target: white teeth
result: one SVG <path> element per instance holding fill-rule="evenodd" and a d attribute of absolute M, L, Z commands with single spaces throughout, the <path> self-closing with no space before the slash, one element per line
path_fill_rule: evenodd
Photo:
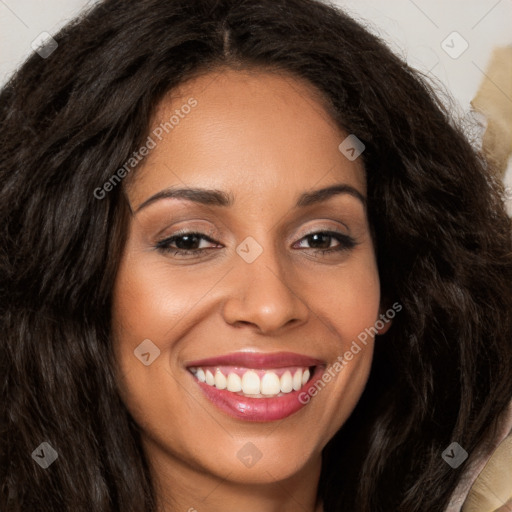
<path fill-rule="evenodd" d="M 217 370 L 214 377 L 215 381 L 215 387 L 219 389 L 225 389 L 227 386 L 227 380 L 225 376 L 218 370 Z"/>
<path fill-rule="evenodd" d="M 212 386 L 215 384 L 215 380 L 213 375 L 210 370 L 207 370 L 205 373 L 206 383 Z"/>
<path fill-rule="evenodd" d="M 244 394 L 260 394 L 260 379 L 256 372 L 249 370 L 243 375 L 242 380 L 242 390 Z"/>
<path fill-rule="evenodd" d="M 302 373 L 303 373 L 301 369 L 297 369 L 293 376 L 292 382 L 293 390 L 297 391 L 298 390 L 302 387 Z"/>
<path fill-rule="evenodd" d="M 279 377 L 280 370 L 257 370 L 247 369 L 241 376 L 237 373 L 231 372 L 226 376 L 219 368 L 213 369 L 191 368 L 191 371 L 200 382 L 206 382 L 209 386 L 214 386 L 218 389 L 226 389 L 231 392 L 255 396 L 258 398 L 263 398 L 271 396 L 277 396 L 299 390 L 310 379 L 310 370 L 306 368 L 297 368 L 293 373 L 288 369 Z"/>
<path fill-rule="evenodd" d="M 227 387 L 228 391 L 235 392 L 240 392 L 242 389 L 242 382 L 240 377 L 236 374 L 232 372 L 230 372 L 227 379 Z"/>
<path fill-rule="evenodd" d="M 266 372 L 261 381 L 261 394 L 270 395 L 274 395 L 279 393 L 281 389 L 280 384 L 280 380 L 278 376 L 273 372 Z"/>
<path fill-rule="evenodd" d="M 287 370 L 281 377 L 280 382 L 280 388 L 283 393 L 287 393 L 291 392 L 293 388 L 292 381 L 292 377 L 290 371 Z"/>

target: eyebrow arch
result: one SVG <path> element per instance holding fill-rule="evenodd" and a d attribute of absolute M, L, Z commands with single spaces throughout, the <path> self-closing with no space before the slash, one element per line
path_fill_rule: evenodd
<path fill-rule="evenodd" d="M 192 188 L 175 188 L 171 187 L 163 190 L 150 197 L 146 200 L 136 209 L 136 213 L 158 200 L 171 198 L 184 199 L 206 205 L 229 207 L 235 203 L 232 194 L 222 191 L 214 189 Z M 366 198 L 356 189 L 350 185 L 341 183 L 320 189 L 301 194 L 296 203 L 295 208 L 301 208 L 325 201 L 336 195 L 347 194 L 359 199 L 366 208 Z"/>
<path fill-rule="evenodd" d="M 366 206 L 366 198 L 355 188 L 347 184 L 341 183 L 317 190 L 303 193 L 299 198 L 296 204 L 296 208 L 305 207 L 325 201 L 336 195 L 345 194 L 349 194 L 362 202 L 363 206 Z"/>

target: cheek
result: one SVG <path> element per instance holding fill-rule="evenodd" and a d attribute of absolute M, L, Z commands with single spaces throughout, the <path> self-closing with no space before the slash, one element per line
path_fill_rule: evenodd
<path fill-rule="evenodd" d="M 313 385 L 317 394 L 329 394 L 328 406 L 318 407 L 316 413 L 319 423 L 326 426 L 322 442 L 326 443 L 346 421 L 354 409 L 364 390 L 368 379 L 373 357 L 375 325 L 379 317 L 380 293 L 380 283 L 373 251 L 360 252 L 359 258 L 353 260 L 353 264 L 340 272 L 337 280 L 327 288 L 316 292 L 318 296 L 316 313 L 331 332 L 336 333 L 336 348 L 331 352 L 330 363 L 318 383 Z M 315 402 L 320 406 L 320 401 Z"/>
<path fill-rule="evenodd" d="M 195 277 L 190 267 L 171 272 L 165 258 L 141 255 L 136 254 L 132 256 L 128 255 L 120 267 L 114 291 L 113 318 L 118 348 L 125 350 L 124 345 L 130 345 L 131 351 L 145 338 L 153 338 L 157 340 L 162 351 L 170 349 L 173 328 L 181 328 L 181 322 L 200 300 L 214 285 L 218 277 L 209 273 L 203 273 L 200 278 Z"/>
<path fill-rule="evenodd" d="M 331 300 L 332 308 L 337 310 L 340 320 L 341 318 L 346 329 L 350 330 L 351 336 L 356 336 L 366 328 L 373 325 L 377 319 L 379 310 L 380 300 L 380 285 L 376 267 L 370 261 L 368 264 L 355 269 L 340 282 L 340 292 Z"/>
<path fill-rule="evenodd" d="M 118 364 L 118 378 L 120 393 L 123 401 L 138 425 L 152 440 L 167 439 L 166 448 L 180 444 L 180 440 L 169 426 L 178 424 L 185 412 L 182 408 L 181 400 L 182 390 L 175 376 L 176 369 L 171 365 L 169 355 L 176 344 L 173 329 L 197 300 L 188 294 L 180 291 L 179 283 L 171 288 L 164 279 L 158 262 L 154 265 L 146 263 L 142 257 L 127 255 L 120 267 L 114 290 L 113 313 L 113 336 L 115 357 Z"/>
<path fill-rule="evenodd" d="M 367 247 L 358 252 L 347 265 L 339 268 L 334 271 L 329 269 L 318 272 L 307 278 L 306 286 L 308 291 L 307 298 L 315 309 L 315 313 L 324 316 L 326 321 L 334 327 L 344 345 L 339 347 L 341 351 L 348 339 L 353 339 L 369 327 L 374 325 L 378 318 L 380 302 L 380 282 L 375 258 L 372 247 Z"/>

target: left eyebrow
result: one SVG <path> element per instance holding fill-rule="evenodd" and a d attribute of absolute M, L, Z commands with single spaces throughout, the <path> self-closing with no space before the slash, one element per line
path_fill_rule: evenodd
<path fill-rule="evenodd" d="M 157 193 L 145 200 L 135 211 L 135 213 L 157 201 L 170 198 L 183 199 L 207 205 L 229 207 L 234 204 L 234 197 L 229 193 L 214 189 L 192 188 L 168 188 Z M 345 183 L 341 183 L 320 189 L 304 193 L 300 195 L 296 203 L 295 208 L 302 208 L 325 201 L 336 195 L 347 194 L 352 196 L 361 201 L 364 206 L 366 206 L 366 198 L 355 188 Z"/>
<path fill-rule="evenodd" d="M 366 208 L 366 198 L 355 188 L 347 184 L 341 183 L 321 189 L 303 193 L 299 198 L 296 204 L 296 208 L 304 207 L 321 202 L 325 201 L 336 195 L 344 194 L 348 194 L 360 200 Z"/>

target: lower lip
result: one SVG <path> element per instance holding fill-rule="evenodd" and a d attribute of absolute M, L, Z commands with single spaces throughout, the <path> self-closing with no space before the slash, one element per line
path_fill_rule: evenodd
<path fill-rule="evenodd" d="M 312 381 L 316 381 L 323 371 L 322 366 L 317 366 L 312 376 L 309 380 L 301 389 L 291 392 L 279 397 L 269 398 L 252 398 L 244 396 L 225 390 L 218 389 L 214 386 L 211 386 L 192 377 L 209 400 L 222 411 L 235 418 L 250 421 L 257 421 L 261 422 L 278 420 L 283 419 L 295 413 L 308 404 L 311 398 L 308 394 L 307 399 L 307 403 L 302 403 L 298 398 L 307 394 L 306 389 L 310 387 Z"/>

